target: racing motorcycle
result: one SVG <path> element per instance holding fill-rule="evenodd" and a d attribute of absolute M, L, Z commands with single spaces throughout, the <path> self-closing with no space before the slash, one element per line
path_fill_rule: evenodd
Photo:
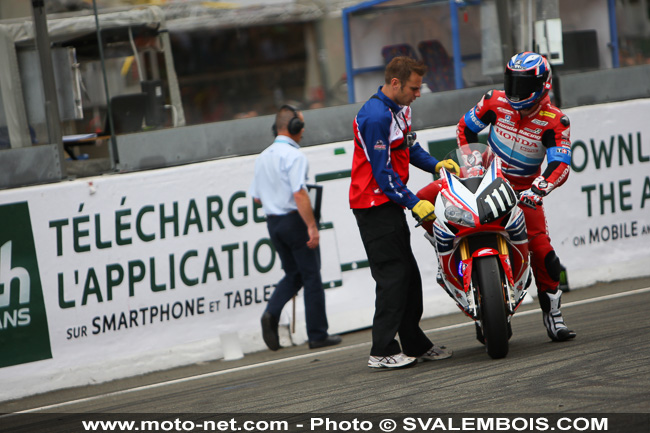
<path fill-rule="evenodd" d="M 459 175 L 442 168 L 440 172 L 442 186 L 435 200 L 433 235 L 424 234 L 435 247 L 439 265 L 438 282 L 465 314 L 475 321 L 477 339 L 485 345 L 487 353 L 491 358 L 502 358 L 507 355 L 512 332 L 511 317 L 522 303 L 531 280 L 531 273 L 525 219 L 514 190 L 505 179 L 502 172 L 502 161 L 487 145 L 472 142 L 453 151 L 444 158 L 454 160 L 459 166 Z"/>

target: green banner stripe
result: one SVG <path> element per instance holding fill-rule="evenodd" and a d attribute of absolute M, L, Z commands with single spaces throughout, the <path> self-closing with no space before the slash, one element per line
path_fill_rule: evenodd
<path fill-rule="evenodd" d="M 321 230 L 325 230 L 332 229 L 334 228 L 333 223 L 329 222 L 325 223 L 320 223 L 319 228 Z"/>
<path fill-rule="evenodd" d="M 321 182 L 351 177 L 351 170 L 342 170 L 342 171 L 318 174 L 314 177 L 316 182 Z"/>
<path fill-rule="evenodd" d="M 328 289 L 337 287 L 341 287 L 343 284 L 342 280 L 333 280 L 335 281 L 325 282 L 323 284 L 323 289 Z"/>
<path fill-rule="evenodd" d="M 343 272 L 356 270 L 357 269 L 369 267 L 369 263 L 368 260 L 363 260 L 354 262 L 348 263 L 346 263 L 341 265 L 341 271 Z"/>

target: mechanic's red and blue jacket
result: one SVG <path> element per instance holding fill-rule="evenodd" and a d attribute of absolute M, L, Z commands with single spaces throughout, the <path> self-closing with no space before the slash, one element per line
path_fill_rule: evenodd
<path fill-rule="evenodd" d="M 427 172 L 434 173 L 438 161 L 416 143 L 409 147 L 405 138 L 407 133 L 411 131 L 411 109 L 407 106 L 402 107 L 383 94 L 380 87 L 378 92 L 365 103 L 356 116 L 353 125 L 355 142 L 351 172 L 350 205 L 351 209 L 362 209 L 381 205 L 390 201 L 410 209 L 420 200 L 406 187 L 409 177 L 409 163 Z"/>

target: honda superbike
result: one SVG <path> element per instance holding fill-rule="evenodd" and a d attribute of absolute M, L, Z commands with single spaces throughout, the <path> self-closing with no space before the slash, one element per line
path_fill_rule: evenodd
<path fill-rule="evenodd" d="M 531 275 L 526 227 L 523 212 L 519 207 L 516 193 L 504 177 L 501 168 L 502 161 L 493 153 L 489 147 L 479 143 L 471 143 L 453 151 L 444 159 L 452 159 L 458 164 L 460 173 L 455 174 L 442 167 L 440 171 L 442 186 L 435 200 L 435 219 L 432 232 L 425 235 L 435 247 L 440 268 L 438 282 L 466 315 L 475 321 L 477 339 L 485 345 L 488 355 L 493 358 L 504 358 L 508 352 L 509 340 L 512 334 L 511 318 L 524 299 Z"/>

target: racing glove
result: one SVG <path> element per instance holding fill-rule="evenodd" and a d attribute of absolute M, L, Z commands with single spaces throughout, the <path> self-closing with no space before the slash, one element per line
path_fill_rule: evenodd
<path fill-rule="evenodd" d="M 538 205 L 542 205 L 542 198 L 548 195 L 555 185 L 549 182 L 542 176 L 538 176 L 533 182 L 530 189 L 523 191 L 520 196 L 520 202 L 529 207 L 534 208 Z"/>
<path fill-rule="evenodd" d="M 549 182 L 542 176 L 538 176 L 532 183 L 531 189 L 539 195 L 543 197 L 547 196 L 554 188 L 555 186 L 553 183 Z"/>
<path fill-rule="evenodd" d="M 426 200 L 421 200 L 411 209 L 414 216 L 418 221 L 433 221 L 436 217 L 434 213 L 434 205 L 430 201 Z"/>
<path fill-rule="evenodd" d="M 437 163 L 435 167 L 435 171 L 438 172 L 440 171 L 442 167 L 455 174 L 458 175 L 460 174 L 460 169 L 457 163 L 451 159 L 447 159 Z"/>
<path fill-rule="evenodd" d="M 535 186 L 531 186 L 531 188 L 526 190 L 522 191 L 519 197 L 519 202 L 524 205 L 534 209 L 539 205 L 542 205 L 542 198 L 543 196 L 539 190 Z"/>

